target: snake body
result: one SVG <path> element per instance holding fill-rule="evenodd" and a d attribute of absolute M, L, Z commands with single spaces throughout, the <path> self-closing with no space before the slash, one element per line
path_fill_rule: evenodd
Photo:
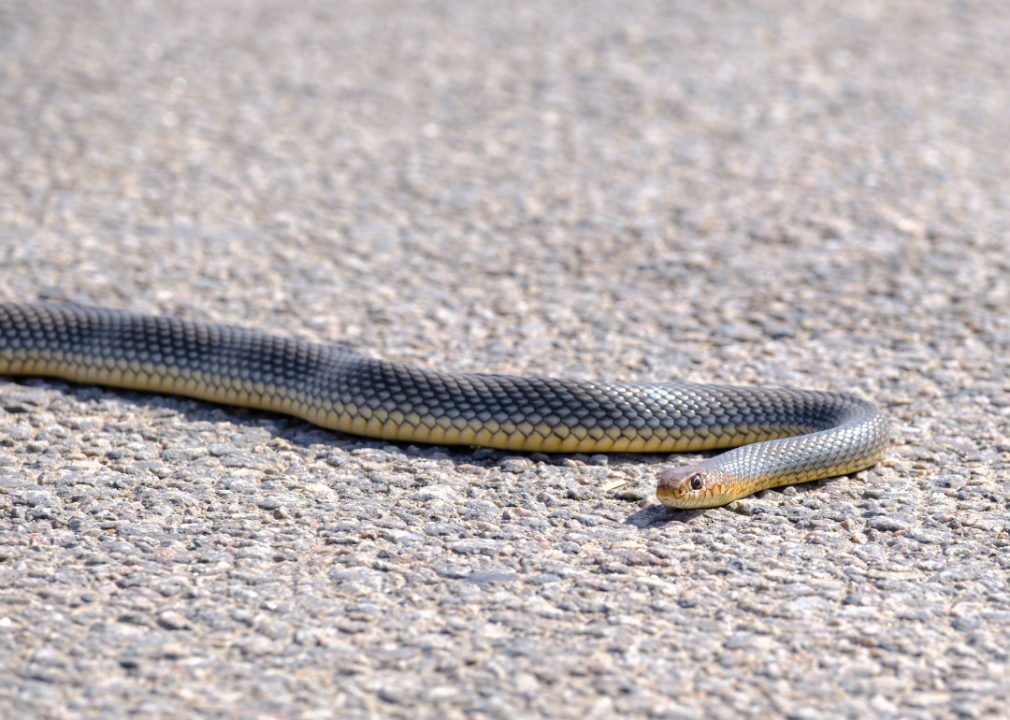
<path fill-rule="evenodd" d="M 253 330 L 69 304 L 0 304 L 0 375 L 56 377 L 75 382 L 165 393 L 288 414 L 332 430 L 386 440 L 479 446 L 518 451 L 597 453 L 691 451 L 738 447 L 693 466 L 668 470 L 660 478 L 656 497 L 666 505 L 682 508 L 718 506 L 762 489 L 849 473 L 873 465 L 883 456 L 889 441 L 888 423 L 876 406 L 847 394 L 772 388 L 679 383 L 659 384 L 599 383 L 549 378 L 439 372 L 368 357 L 349 349 L 280 337 Z"/>

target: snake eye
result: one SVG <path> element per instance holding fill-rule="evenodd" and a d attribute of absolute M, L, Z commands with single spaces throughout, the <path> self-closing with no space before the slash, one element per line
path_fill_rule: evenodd
<path fill-rule="evenodd" d="M 702 489 L 704 483 L 700 475 L 695 475 L 691 481 L 691 486 L 692 490 L 698 490 Z"/>

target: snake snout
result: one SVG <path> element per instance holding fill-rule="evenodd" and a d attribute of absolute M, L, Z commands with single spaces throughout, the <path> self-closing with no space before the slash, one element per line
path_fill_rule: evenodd
<path fill-rule="evenodd" d="M 696 493 L 703 490 L 707 486 L 703 471 L 694 465 L 685 467 L 671 468 L 662 473 L 657 485 L 656 494 L 660 502 L 667 505 L 677 506 L 679 500 L 692 493 Z"/>

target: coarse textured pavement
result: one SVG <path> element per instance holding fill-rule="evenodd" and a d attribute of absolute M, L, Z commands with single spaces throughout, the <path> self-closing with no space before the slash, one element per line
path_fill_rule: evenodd
<path fill-rule="evenodd" d="M 30 379 L 0 382 L 0 718 L 140 718 L 963 718 L 1010 717 L 1010 6 L 994 1 L 537 2 L 17 1 L 0 4 L 0 300 L 61 299 L 250 326 L 437 368 L 640 381 L 687 380 L 851 391 L 887 409 L 895 444 L 883 464 L 855 475 L 764 494 L 723 509 L 675 513 L 656 504 L 651 489 L 661 467 L 700 456 L 547 457 L 364 441 L 277 416 L 182 399 Z"/>

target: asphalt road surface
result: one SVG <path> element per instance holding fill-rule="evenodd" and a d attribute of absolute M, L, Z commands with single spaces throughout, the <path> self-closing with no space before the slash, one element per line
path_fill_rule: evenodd
<path fill-rule="evenodd" d="M 882 406 L 892 420 L 893 447 L 882 464 L 858 474 L 765 493 L 717 510 L 677 512 L 658 505 L 652 489 L 662 468 L 703 456 L 549 456 L 387 443 L 331 433 L 289 418 L 184 399 L 17 377 L 0 380 L 0 716 L 56 718 L 977 718 L 1010 717 L 1010 8 L 999 2 L 400 2 L 14 2 L 0 5 L 0 299 L 72 301 L 254 327 L 440 369 L 651 382 L 672 379 L 848 391 Z"/>

